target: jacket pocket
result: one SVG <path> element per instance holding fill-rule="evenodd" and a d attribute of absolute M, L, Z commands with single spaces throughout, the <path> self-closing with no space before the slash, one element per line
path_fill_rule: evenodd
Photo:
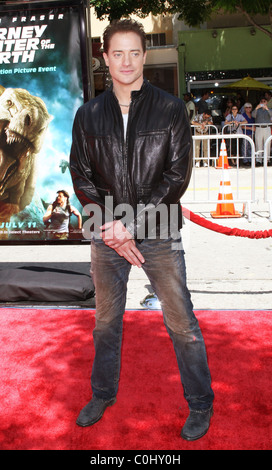
<path fill-rule="evenodd" d="M 156 129 L 152 130 L 138 131 L 138 136 L 154 136 L 167 135 L 168 133 L 168 129 Z"/>

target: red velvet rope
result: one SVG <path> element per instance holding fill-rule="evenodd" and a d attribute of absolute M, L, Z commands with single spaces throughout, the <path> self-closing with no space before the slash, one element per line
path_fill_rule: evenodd
<path fill-rule="evenodd" d="M 199 225 L 208 229 L 225 235 L 232 236 L 236 236 L 248 238 L 252 239 L 256 239 L 267 238 L 272 237 L 272 230 L 258 231 L 254 231 L 242 230 L 237 228 L 233 228 L 222 226 L 218 224 L 212 222 L 197 215 L 186 208 L 182 206 L 182 210 L 184 217 Z"/>

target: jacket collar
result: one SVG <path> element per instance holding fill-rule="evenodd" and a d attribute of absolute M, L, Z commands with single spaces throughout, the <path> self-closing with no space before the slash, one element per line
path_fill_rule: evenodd
<path fill-rule="evenodd" d="M 148 81 L 144 78 L 143 83 L 140 90 L 134 91 L 132 91 L 131 96 L 132 100 L 138 99 L 139 97 L 144 96 L 147 92 L 148 89 L 150 85 Z"/>
<path fill-rule="evenodd" d="M 149 82 L 144 77 L 143 83 L 140 89 L 141 90 L 136 90 L 131 92 L 131 97 L 132 101 L 135 101 L 146 95 L 147 91 L 150 86 Z M 108 90 L 110 91 L 113 96 L 114 98 L 115 96 L 115 94 L 113 92 L 113 84 L 111 84 L 111 85 Z"/>

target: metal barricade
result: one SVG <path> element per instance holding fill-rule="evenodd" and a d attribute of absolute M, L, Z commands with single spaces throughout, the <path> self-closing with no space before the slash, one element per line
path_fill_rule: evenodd
<path fill-rule="evenodd" d="M 252 138 L 255 144 L 255 152 L 254 154 L 255 162 L 257 162 L 257 166 L 263 163 L 264 153 L 264 146 L 265 142 L 271 134 L 272 126 L 272 122 L 270 123 L 255 123 L 239 124 L 240 131 L 245 135 L 247 135 Z M 241 158 L 251 161 L 252 155 L 248 154 L 247 149 L 243 147 L 242 149 L 236 145 L 232 146 L 232 142 L 230 140 L 230 144 L 228 149 L 231 155 L 234 146 L 234 152 L 237 156 L 233 155 L 233 159 L 241 160 Z M 232 124 L 227 124 L 222 127 L 222 133 L 225 137 L 227 144 L 229 139 L 228 137 L 229 135 L 228 131 L 232 126 Z M 245 141 L 243 142 L 247 145 Z"/>
<path fill-rule="evenodd" d="M 268 167 L 268 162 L 272 157 L 271 158 L 271 153 L 272 135 L 265 141 L 264 148 L 264 180 L 263 184 L 264 190 L 264 203 L 268 203 L 269 209 L 269 221 L 272 222 L 272 187 L 268 185 L 268 173 L 270 177 L 269 180 L 270 184 L 271 184 L 272 178 L 272 167 Z"/>
<path fill-rule="evenodd" d="M 241 152 L 240 145 L 239 136 L 244 135 L 241 130 L 241 133 L 231 132 L 232 124 L 227 124 L 222 127 L 222 135 L 224 136 L 226 144 L 229 157 L 229 159 L 233 161 L 233 164 L 235 164 L 239 167 L 241 156 Z M 255 150 L 254 153 L 255 155 Z"/>
<path fill-rule="evenodd" d="M 218 201 L 218 193 L 220 181 L 220 171 L 210 164 L 212 159 L 209 154 L 207 156 L 208 164 L 207 168 L 203 168 L 204 171 L 197 171 L 194 165 L 191 181 L 189 186 L 182 201 L 185 204 L 211 204 L 224 203 L 224 201 Z M 246 214 L 250 223 L 251 220 L 251 206 L 255 201 L 255 160 L 253 157 L 250 168 L 246 170 L 246 185 L 240 185 L 239 158 L 237 158 L 237 167 L 231 169 L 233 175 L 235 171 L 235 183 L 232 188 L 234 193 L 233 199 L 233 203 L 242 204 L 243 208 L 243 214 Z M 198 140 L 206 141 L 217 140 L 217 147 L 221 147 L 220 142 L 226 137 L 221 134 L 214 134 L 212 135 L 193 135 L 193 143 Z M 255 146 L 253 140 L 245 134 L 228 134 L 228 138 L 232 140 L 236 140 L 240 141 L 242 139 L 246 140 L 250 146 L 252 155 L 255 155 Z"/>
<path fill-rule="evenodd" d="M 257 161 L 259 157 L 264 157 L 264 149 L 265 143 L 270 136 L 271 136 L 272 126 L 272 122 L 270 123 L 255 123 L 254 125 L 255 129 L 254 134 L 254 139 L 256 150 L 256 159 Z"/>
<path fill-rule="evenodd" d="M 208 129 L 207 133 L 198 132 L 199 126 L 195 125 L 191 125 L 192 135 L 199 138 L 193 140 L 193 162 L 194 166 L 201 166 L 197 164 L 203 163 L 203 166 L 208 166 L 211 160 L 215 164 L 219 154 L 218 142 L 217 138 L 216 140 L 212 139 L 208 141 L 206 140 L 202 140 L 202 136 L 205 135 L 211 136 L 214 135 L 218 135 L 218 128 L 214 125 L 208 124 L 204 127 Z"/>

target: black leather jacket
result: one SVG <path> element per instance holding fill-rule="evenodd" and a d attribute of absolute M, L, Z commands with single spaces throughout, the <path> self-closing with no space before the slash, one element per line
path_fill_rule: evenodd
<path fill-rule="evenodd" d="M 186 109 L 183 101 L 153 86 L 145 80 L 142 87 L 139 91 L 132 92 L 128 120 L 126 138 L 124 138 L 124 129 L 122 115 L 118 102 L 112 90 L 108 90 L 80 107 L 76 114 L 73 127 L 73 136 L 70 160 L 70 168 L 75 192 L 83 207 L 90 203 L 98 204 L 105 212 L 105 196 L 113 196 L 113 209 L 120 204 L 129 204 L 134 209 L 134 219 L 127 226 L 128 230 L 136 236 L 137 229 L 145 223 L 147 211 L 143 209 L 143 203 L 151 212 L 160 204 L 178 204 L 178 226 L 181 227 L 181 213 L 179 201 L 189 184 L 192 166 L 192 143 L 190 126 Z"/>

